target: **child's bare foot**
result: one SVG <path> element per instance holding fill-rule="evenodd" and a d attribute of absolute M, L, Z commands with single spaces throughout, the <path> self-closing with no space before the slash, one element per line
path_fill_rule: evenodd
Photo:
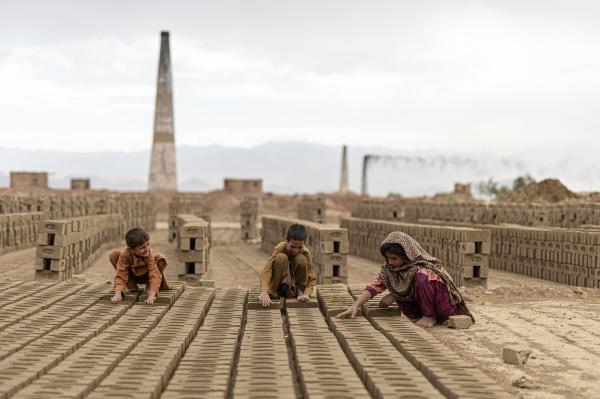
<path fill-rule="evenodd" d="M 422 317 L 414 323 L 417 325 L 425 328 L 429 328 L 435 325 L 436 324 L 436 320 L 433 318 L 425 316 Z"/>

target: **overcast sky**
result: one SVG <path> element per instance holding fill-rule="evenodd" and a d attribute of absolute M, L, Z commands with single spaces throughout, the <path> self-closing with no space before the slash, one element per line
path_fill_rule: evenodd
<path fill-rule="evenodd" d="M 0 147 L 86 151 L 107 150 L 133 151 L 150 149 L 151 143 L 160 30 L 170 30 L 173 67 L 176 145 L 216 144 L 247 147 L 271 141 L 303 140 L 327 144 L 378 145 L 407 149 L 488 151 L 510 154 L 529 148 L 600 147 L 598 133 L 600 126 L 600 3 L 596 1 L 398 1 L 295 1 L 283 0 L 261 1 L 14 1 L 0 0 Z"/>

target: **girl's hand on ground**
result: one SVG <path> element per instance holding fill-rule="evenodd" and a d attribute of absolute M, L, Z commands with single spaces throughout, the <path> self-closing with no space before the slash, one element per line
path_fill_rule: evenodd
<path fill-rule="evenodd" d="M 392 294 L 388 294 L 384 296 L 379 303 L 379 307 L 382 308 L 386 308 L 393 304 L 395 301 L 395 299 L 393 295 Z"/>
<path fill-rule="evenodd" d="M 269 296 L 268 292 L 261 292 L 258 299 L 261 304 L 266 307 L 272 304 L 272 302 Z"/>
<path fill-rule="evenodd" d="M 305 302 L 309 301 L 309 296 L 305 294 L 299 294 L 297 298 L 298 302 Z"/>
<path fill-rule="evenodd" d="M 354 305 L 353 305 L 345 311 L 335 316 L 337 318 L 355 318 L 358 313 L 358 308 Z"/>

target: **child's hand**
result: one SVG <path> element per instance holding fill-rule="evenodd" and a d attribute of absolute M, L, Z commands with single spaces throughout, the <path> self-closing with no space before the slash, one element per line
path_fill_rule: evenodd
<path fill-rule="evenodd" d="M 298 302 L 306 302 L 310 300 L 309 295 L 303 294 L 299 294 L 297 298 Z"/>
<path fill-rule="evenodd" d="M 335 316 L 335 317 L 340 319 L 343 318 L 355 318 L 358 313 L 358 307 L 355 305 L 353 305 L 345 311 Z"/>
<path fill-rule="evenodd" d="M 152 291 L 149 291 L 147 299 L 145 301 L 146 304 L 153 305 L 156 301 L 156 293 Z"/>
<path fill-rule="evenodd" d="M 394 296 L 392 294 L 388 294 L 384 296 L 379 303 L 379 307 L 382 308 L 386 308 L 393 304 L 396 300 Z"/>
<path fill-rule="evenodd" d="M 120 291 L 115 291 L 115 293 L 113 297 L 111 298 L 111 302 L 114 304 L 116 304 L 122 300 L 122 292 Z"/>
<path fill-rule="evenodd" d="M 266 307 L 272 304 L 272 302 L 269 296 L 269 295 L 268 291 L 262 291 L 259 296 L 259 302 L 265 307 Z"/>

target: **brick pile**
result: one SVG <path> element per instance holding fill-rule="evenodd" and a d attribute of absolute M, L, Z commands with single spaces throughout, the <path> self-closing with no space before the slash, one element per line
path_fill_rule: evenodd
<path fill-rule="evenodd" d="M 102 215 L 58 220 L 44 220 L 39 227 L 35 264 L 35 279 L 48 279 L 56 281 L 64 281 L 73 275 L 82 273 L 108 246 L 122 243 L 126 230 L 125 222 L 119 214 Z"/>
<path fill-rule="evenodd" d="M 507 392 L 492 379 L 476 367 L 469 364 L 457 354 L 449 349 L 445 345 L 433 338 L 431 334 L 405 317 L 369 316 L 367 318 L 375 329 L 379 330 L 404 357 L 426 377 L 428 381 L 446 397 L 451 398 L 511 398 L 515 396 Z M 350 292 L 355 299 L 362 293 L 362 289 Z"/>
<path fill-rule="evenodd" d="M 146 194 L 128 193 L 93 192 L 73 192 L 69 191 L 61 192 L 54 191 L 49 193 L 33 194 L 0 195 L 0 214 L 30 212 L 43 212 L 48 219 L 59 219 L 113 213 L 121 214 L 128 225 L 141 227 L 148 230 L 154 230 L 156 216 L 154 208 L 154 201 L 152 197 Z"/>
<path fill-rule="evenodd" d="M 254 197 L 244 197 L 240 203 L 240 215 L 241 235 L 241 239 L 245 241 L 258 239 L 258 226 L 257 228 L 258 219 L 259 205 L 258 198 Z"/>
<path fill-rule="evenodd" d="M 206 209 L 204 196 L 197 194 L 189 194 L 178 194 L 172 197 L 169 203 L 169 217 L 168 221 L 169 225 L 169 241 L 172 242 L 177 239 L 177 215 L 182 214 L 194 215 L 199 217 L 210 223 L 211 219 L 209 214 Z"/>
<path fill-rule="evenodd" d="M 177 228 L 176 232 L 177 251 L 176 255 L 177 265 L 177 274 L 180 276 L 202 276 L 208 272 L 209 257 L 210 245 L 209 241 L 210 231 L 210 224 L 203 219 L 194 215 L 184 214 L 178 214 L 174 219 Z"/>
<path fill-rule="evenodd" d="M 302 390 L 306 393 L 305 397 L 340 398 L 371 398 L 368 391 L 339 344 L 335 336 L 331 333 L 327 324 L 318 308 L 298 308 L 287 308 L 287 316 L 294 354 L 295 363 Z M 272 311 L 262 311 L 266 313 L 272 313 Z"/>
<path fill-rule="evenodd" d="M 394 397 L 429 398 L 445 398 L 442 394 L 430 383 L 424 375 L 405 358 L 397 352 L 394 346 L 386 337 L 376 330 L 366 318 L 359 316 L 353 319 L 337 319 L 333 316 L 340 312 L 331 310 L 340 309 L 340 302 L 344 304 L 346 308 L 353 304 L 355 300 L 348 292 L 347 287 L 342 285 L 319 286 L 318 295 L 319 302 L 323 308 L 330 309 L 326 316 L 327 323 L 368 390 L 374 398 Z M 390 375 L 394 376 L 391 380 Z"/>
<path fill-rule="evenodd" d="M 570 285 L 594 288 L 600 288 L 600 229 L 590 227 L 586 228 L 574 229 L 542 227 L 530 227 L 515 225 L 467 225 L 476 228 L 484 228 L 491 231 L 491 247 L 490 264 L 491 268 Z M 444 225 L 449 222 L 423 219 L 421 223 L 437 225 Z"/>
<path fill-rule="evenodd" d="M 290 363 L 281 314 L 279 310 L 273 309 L 248 309 L 246 323 L 243 337 L 241 341 L 240 354 L 234 391 L 234 397 L 254 398 L 285 398 L 296 397 L 294 387 L 294 375 Z"/>
<path fill-rule="evenodd" d="M 28 212 L 26 213 L 18 213 L 0 214 L 0 254 L 31 247 L 36 243 L 38 235 L 38 225 L 45 215 L 40 212 Z"/>
<path fill-rule="evenodd" d="M 525 226 L 545 226 L 570 228 L 591 225 L 600 225 L 600 203 L 569 203 L 559 204 L 515 203 L 448 203 L 414 200 L 364 199 L 355 202 L 352 209 L 352 216 L 359 218 L 385 220 L 392 220 L 401 219 L 405 221 L 414 222 L 420 219 L 431 219 L 452 222 L 486 224 L 517 224 Z"/>
<path fill-rule="evenodd" d="M 317 223 L 326 223 L 327 220 L 326 215 L 326 199 L 324 195 L 317 195 L 315 196 L 303 196 L 299 198 L 298 203 L 298 217 L 299 219 L 311 221 Z"/>
<path fill-rule="evenodd" d="M 163 392 L 176 369 L 182 357 L 203 321 L 214 295 L 214 290 L 206 288 L 188 288 L 179 298 L 159 322 L 118 364 L 107 377 L 100 382 L 88 397 L 91 399 L 113 397 L 145 397 L 157 398 Z"/>
<path fill-rule="evenodd" d="M 415 238 L 427 252 L 441 260 L 457 286 L 465 285 L 470 286 L 480 285 L 487 286 L 487 282 L 491 244 L 491 234 L 489 230 L 464 227 L 453 227 L 383 221 L 353 218 L 343 218 L 340 225 L 348 229 L 350 248 L 351 254 L 378 261 L 384 261 L 379 250 L 381 243 L 390 232 L 401 231 Z"/>
<path fill-rule="evenodd" d="M 303 224 L 306 228 L 308 233 L 306 245 L 310 251 L 317 276 L 317 284 L 347 283 L 348 276 L 347 255 L 349 250 L 348 233 L 347 229 L 332 225 L 322 224 L 301 220 L 296 220 L 270 215 L 262 217 L 262 236 L 261 247 L 263 251 L 271 253 L 275 245 L 284 240 L 289 226 L 295 223 Z"/>
<path fill-rule="evenodd" d="M 173 376 L 161 397 L 165 399 L 188 398 L 221 398 L 228 397 L 233 385 L 232 378 L 234 367 L 234 360 L 239 352 L 239 340 L 242 333 L 244 314 L 244 307 L 247 295 L 246 290 L 234 289 L 224 289 L 217 293 L 203 322 L 180 362 Z"/>

